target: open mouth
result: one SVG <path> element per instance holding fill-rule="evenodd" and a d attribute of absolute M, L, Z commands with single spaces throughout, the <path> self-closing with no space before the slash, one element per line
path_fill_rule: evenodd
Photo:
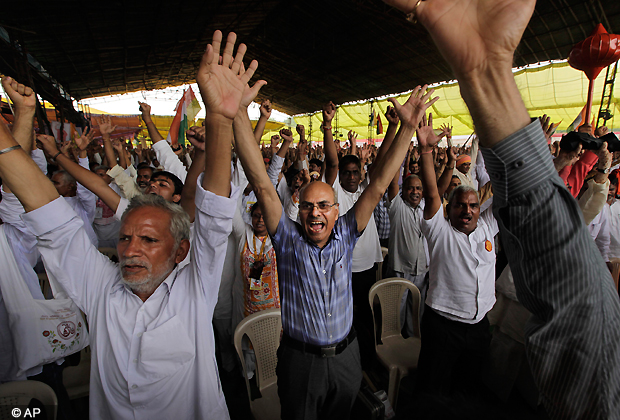
<path fill-rule="evenodd" d="M 315 233 L 319 232 L 324 229 L 325 225 L 325 223 L 318 221 L 313 221 L 311 222 L 310 223 L 310 230 Z"/>
<path fill-rule="evenodd" d="M 471 222 L 472 218 L 471 216 L 467 216 L 459 218 L 459 221 L 464 224 L 467 224 Z"/>

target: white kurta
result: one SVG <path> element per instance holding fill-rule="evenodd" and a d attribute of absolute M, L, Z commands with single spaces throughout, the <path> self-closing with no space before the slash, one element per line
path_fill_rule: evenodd
<path fill-rule="evenodd" d="M 82 228 L 82 222 L 63 200 L 57 200 L 22 217 L 38 239 L 38 246 L 48 270 L 61 282 L 68 293 L 89 318 L 92 358 L 90 389 L 90 419 L 228 419 L 229 415 L 218 377 L 211 320 L 216 302 L 227 238 L 231 231 L 236 197 L 225 198 L 206 191 L 200 186 L 201 175 L 196 193 L 196 234 L 191 247 L 191 263 L 182 269 L 175 268 L 150 298 L 143 302 L 123 285 L 119 268 L 92 246 Z"/>

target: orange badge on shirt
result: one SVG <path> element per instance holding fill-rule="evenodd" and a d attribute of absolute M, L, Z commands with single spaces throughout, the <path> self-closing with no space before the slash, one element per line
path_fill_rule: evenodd
<path fill-rule="evenodd" d="M 492 243 L 488 240 L 486 240 L 485 243 L 485 249 L 489 252 L 491 252 L 493 250 Z"/>

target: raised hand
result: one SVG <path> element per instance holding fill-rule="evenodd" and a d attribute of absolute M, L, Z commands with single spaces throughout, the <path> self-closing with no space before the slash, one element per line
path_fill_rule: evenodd
<path fill-rule="evenodd" d="M 56 155 L 59 151 L 56 142 L 55 138 L 53 136 L 40 134 L 36 136 L 37 144 L 46 154 L 52 157 Z"/>
<path fill-rule="evenodd" d="M 92 142 L 94 135 L 94 131 L 89 127 L 85 127 L 84 132 L 83 130 L 82 136 L 76 136 L 75 139 L 75 143 L 78 149 L 78 150 L 83 151 L 87 149 L 88 145 Z"/>
<path fill-rule="evenodd" d="M 71 140 L 66 140 L 61 144 L 60 149 L 61 153 L 68 157 L 70 157 L 69 154 L 72 144 Z"/>
<path fill-rule="evenodd" d="M 33 90 L 29 87 L 19 83 L 10 77 L 6 76 L 2 78 L 2 85 L 7 94 L 15 106 L 17 110 L 29 110 L 34 111 L 36 107 L 36 95 Z"/>
<path fill-rule="evenodd" d="M 367 161 L 369 158 L 371 154 L 371 149 L 369 144 L 367 143 L 360 148 L 360 160 L 363 161 Z"/>
<path fill-rule="evenodd" d="M 386 111 L 385 116 L 389 123 L 389 124 L 398 125 L 399 121 L 399 117 L 394 108 L 390 106 L 388 106 Z"/>
<path fill-rule="evenodd" d="M 261 103 L 260 108 L 260 112 L 261 116 L 266 118 L 269 119 L 271 115 L 272 111 L 271 104 L 269 99 L 266 99 Z"/>
<path fill-rule="evenodd" d="M 272 135 L 270 141 L 270 146 L 273 154 L 274 153 L 280 141 L 280 136 L 278 135 Z"/>
<path fill-rule="evenodd" d="M 418 20 L 427 28 L 440 52 L 458 76 L 467 76 L 472 72 L 485 71 L 499 61 L 511 65 L 516 48 L 533 12 L 536 0 L 434 0 L 422 1 L 418 6 L 416 12 Z M 412 12 L 418 0 L 383 0 L 387 3 L 407 13 Z"/>
<path fill-rule="evenodd" d="M 419 146 L 423 149 L 429 149 L 437 145 L 440 139 L 435 133 L 432 126 L 432 113 L 429 113 L 428 121 L 425 115 L 423 116 L 422 121 L 416 131 L 416 135 L 418 140 Z"/>
<path fill-rule="evenodd" d="M 330 103 L 325 104 L 322 111 L 323 117 L 323 124 L 325 125 L 330 124 L 335 115 L 336 111 L 336 108 L 332 101 L 328 102 Z"/>
<path fill-rule="evenodd" d="M 282 129 L 279 131 L 280 135 L 280 136 L 284 141 L 291 142 L 293 141 L 292 133 L 291 130 L 287 129 Z M 272 138 L 272 143 L 273 141 L 273 136 Z"/>
<path fill-rule="evenodd" d="M 262 84 L 257 87 L 258 83 L 244 93 L 248 83 L 258 66 L 258 62 L 254 59 L 248 68 L 244 69 L 242 61 L 247 48 L 243 43 L 238 46 L 236 55 L 233 60 L 233 52 L 236 40 L 236 33 L 229 33 L 220 61 L 220 48 L 222 41 L 222 32 L 218 30 L 214 33 L 212 43 L 208 45 L 205 53 L 202 58 L 196 78 L 207 112 L 220 115 L 231 120 L 235 117 L 240 107 L 241 101 L 252 95 L 256 96 Z"/>
<path fill-rule="evenodd" d="M 305 139 L 305 126 L 300 124 L 299 123 L 296 127 L 296 130 L 298 134 L 299 134 L 302 139 Z"/>
<path fill-rule="evenodd" d="M 121 153 L 123 153 L 123 145 L 120 139 L 115 139 L 111 141 L 113 147 L 115 151 L 116 150 L 120 158 Z"/>
<path fill-rule="evenodd" d="M 142 102 L 138 101 L 140 111 L 142 115 L 143 120 L 148 121 L 146 120 L 150 121 L 151 119 L 151 106 L 144 102 Z"/>
<path fill-rule="evenodd" d="M 195 126 L 189 128 L 186 133 L 186 139 L 190 142 L 192 146 L 198 150 L 205 151 L 205 126 Z"/>
<path fill-rule="evenodd" d="M 394 107 L 399 117 L 402 126 L 407 125 L 411 127 L 417 127 L 425 114 L 426 109 L 433 105 L 439 98 L 435 97 L 429 101 L 430 96 L 434 93 L 434 89 L 426 90 L 429 85 L 424 85 L 423 87 L 417 86 L 412 93 L 406 102 L 402 105 L 398 102 L 396 98 L 389 98 L 388 101 L 390 101 Z"/>
<path fill-rule="evenodd" d="M 354 132 L 351 130 L 349 130 L 348 135 L 348 139 L 351 145 L 355 142 L 356 142 L 357 138 L 358 138 L 358 134 Z"/>
<path fill-rule="evenodd" d="M 600 137 L 606 135 L 609 131 L 609 129 L 605 126 L 601 126 L 596 129 L 594 134 L 596 138 L 597 137 Z"/>
<path fill-rule="evenodd" d="M 453 127 L 448 125 L 449 124 L 442 124 L 440 127 L 441 131 L 442 129 L 442 133 L 441 137 L 442 137 L 446 136 L 449 140 L 452 136 L 452 131 Z"/>
<path fill-rule="evenodd" d="M 98 119 L 99 130 L 103 136 L 108 136 L 113 133 L 117 126 L 112 124 L 111 116 L 103 115 Z"/>

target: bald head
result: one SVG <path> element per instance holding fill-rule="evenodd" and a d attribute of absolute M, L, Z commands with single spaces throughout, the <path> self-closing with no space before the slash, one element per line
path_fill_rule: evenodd
<path fill-rule="evenodd" d="M 320 181 L 315 181 L 310 183 L 300 190 L 300 202 L 304 201 L 304 197 L 305 197 L 311 193 L 318 192 L 325 192 L 329 191 L 333 197 L 333 203 L 337 203 L 337 198 L 335 190 L 328 184 L 324 182 Z"/>

